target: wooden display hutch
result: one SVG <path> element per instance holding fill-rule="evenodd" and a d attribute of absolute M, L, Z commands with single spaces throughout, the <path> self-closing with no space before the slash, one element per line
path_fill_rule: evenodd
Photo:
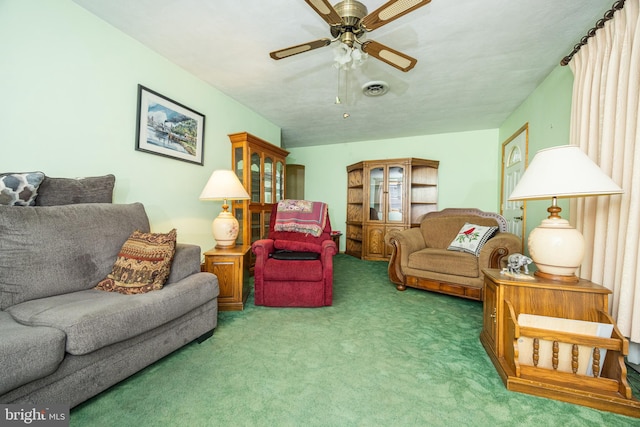
<path fill-rule="evenodd" d="M 420 219 L 424 214 L 437 210 L 438 188 L 438 161 L 412 158 L 364 161 L 347 166 L 347 199 L 346 248 L 345 253 L 362 259 L 389 261 L 393 248 L 384 242 L 384 235 L 391 230 L 400 230 L 419 225 Z"/>
<path fill-rule="evenodd" d="M 236 245 L 249 245 L 267 235 L 269 227 L 270 216 L 273 205 L 284 199 L 286 176 L 286 158 L 289 153 L 283 149 L 246 132 L 229 134 L 232 147 L 232 167 L 238 177 L 251 197 L 251 200 L 237 200 L 232 202 L 233 213 L 239 223 L 240 228 Z M 254 255 L 250 252 L 252 266 L 254 263 Z"/>
<path fill-rule="evenodd" d="M 634 398 L 626 378 L 627 373 L 624 357 L 628 352 L 628 340 L 620 333 L 608 312 L 608 289 L 583 279 L 576 283 L 556 282 L 523 275 L 521 279 L 513 278 L 495 269 L 484 270 L 485 280 L 483 315 L 483 327 L 480 340 L 506 387 L 510 390 L 563 401 L 630 416 L 640 418 L 640 401 Z M 566 332 L 519 325 L 518 315 L 526 314 L 601 323 L 613 325 L 613 331 L 609 339 L 591 335 Z M 589 351 L 593 375 L 580 374 L 590 366 L 581 366 L 579 362 L 580 350 L 585 351 L 585 346 Z M 533 342 L 530 354 L 522 354 L 534 361 L 530 364 L 520 363 L 519 342 L 524 352 L 526 347 L 522 338 Z M 539 360 L 543 343 L 553 347 L 551 361 Z M 561 345 L 569 346 L 568 360 L 562 360 Z M 559 365 L 569 366 L 570 373 L 558 369 Z M 607 350 L 603 360 L 599 360 L 602 350 Z M 549 368 L 540 367 L 548 361 Z"/>

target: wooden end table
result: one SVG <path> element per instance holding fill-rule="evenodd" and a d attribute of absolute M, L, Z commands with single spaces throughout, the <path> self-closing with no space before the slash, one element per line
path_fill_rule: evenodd
<path fill-rule="evenodd" d="M 250 278 L 250 245 L 244 245 L 227 249 L 213 248 L 205 252 L 204 271 L 212 273 L 218 277 L 220 292 L 218 299 L 218 307 L 219 311 L 239 311 L 244 309 L 250 290 L 249 282 Z"/>

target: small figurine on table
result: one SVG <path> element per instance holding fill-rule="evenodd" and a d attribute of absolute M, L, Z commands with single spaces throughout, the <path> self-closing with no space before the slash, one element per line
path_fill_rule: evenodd
<path fill-rule="evenodd" d="M 508 274 L 514 276 L 520 276 L 521 274 L 520 270 L 524 267 L 524 274 L 528 275 L 529 273 L 528 266 L 532 263 L 532 259 L 519 253 L 515 253 L 508 256 L 507 263 L 507 267 L 502 270 L 502 274 Z"/>

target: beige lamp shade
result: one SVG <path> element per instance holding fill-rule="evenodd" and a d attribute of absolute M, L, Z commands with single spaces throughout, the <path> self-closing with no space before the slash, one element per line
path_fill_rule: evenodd
<path fill-rule="evenodd" d="M 222 248 L 233 248 L 239 231 L 239 224 L 236 218 L 228 210 L 227 200 L 241 200 L 250 199 L 249 195 L 235 173 L 231 170 L 217 170 L 212 173 L 199 198 L 201 200 L 223 200 L 222 210 L 216 219 L 212 222 L 212 229 L 213 235 L 217 243 L 215 247 Z"/>
<path fill-rule="evenodd" d="M 509 200 L 521 200 L 591 196 L 622 193 L 622 189 L 608 176 L 577 146 L 565 145 L 540 150 L 531 162 L 520 180 L 509 197 Z"/>
<path fill-rule="evenodd" d="M 552 204 L 547 210 L 551 215 L 529 234 L 528 243 L 529 254 L 538 268 L 537 275 L 547 279 L 569 282 L 578 282 L 575 272 L 582 262 L 584 254 L 584 238 L 567 220 L 560 218 L 561 208 L 557 206 L 557 198 L 596 196 L 623 193 L 622 189 L 593 162 L 578 146 L 567 145 L 540 150 L 533 159 L 511 194 L 508 200 L 530 200 L 552 198 Z"/>

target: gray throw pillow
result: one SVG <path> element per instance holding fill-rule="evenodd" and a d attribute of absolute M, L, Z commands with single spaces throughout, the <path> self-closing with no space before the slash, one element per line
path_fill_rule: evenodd
<path fill-rule="evenodd" d="M 115 175 L 108 174 L 104 176 L 80 178 L 59 178 L 45 177 L 40 187 L 36 203 L 37 206 L 52 206 L 85 203 L 112 203 L 115 180 Z"/>
<path fill-rule="evenodd" d="M 38 194 L 39 188 L 45 176 L 43 172 L 28 172 L 24 173 L 4 173 L 0 174 L 0 205 L 11 206 L 34 206 Z"/>

